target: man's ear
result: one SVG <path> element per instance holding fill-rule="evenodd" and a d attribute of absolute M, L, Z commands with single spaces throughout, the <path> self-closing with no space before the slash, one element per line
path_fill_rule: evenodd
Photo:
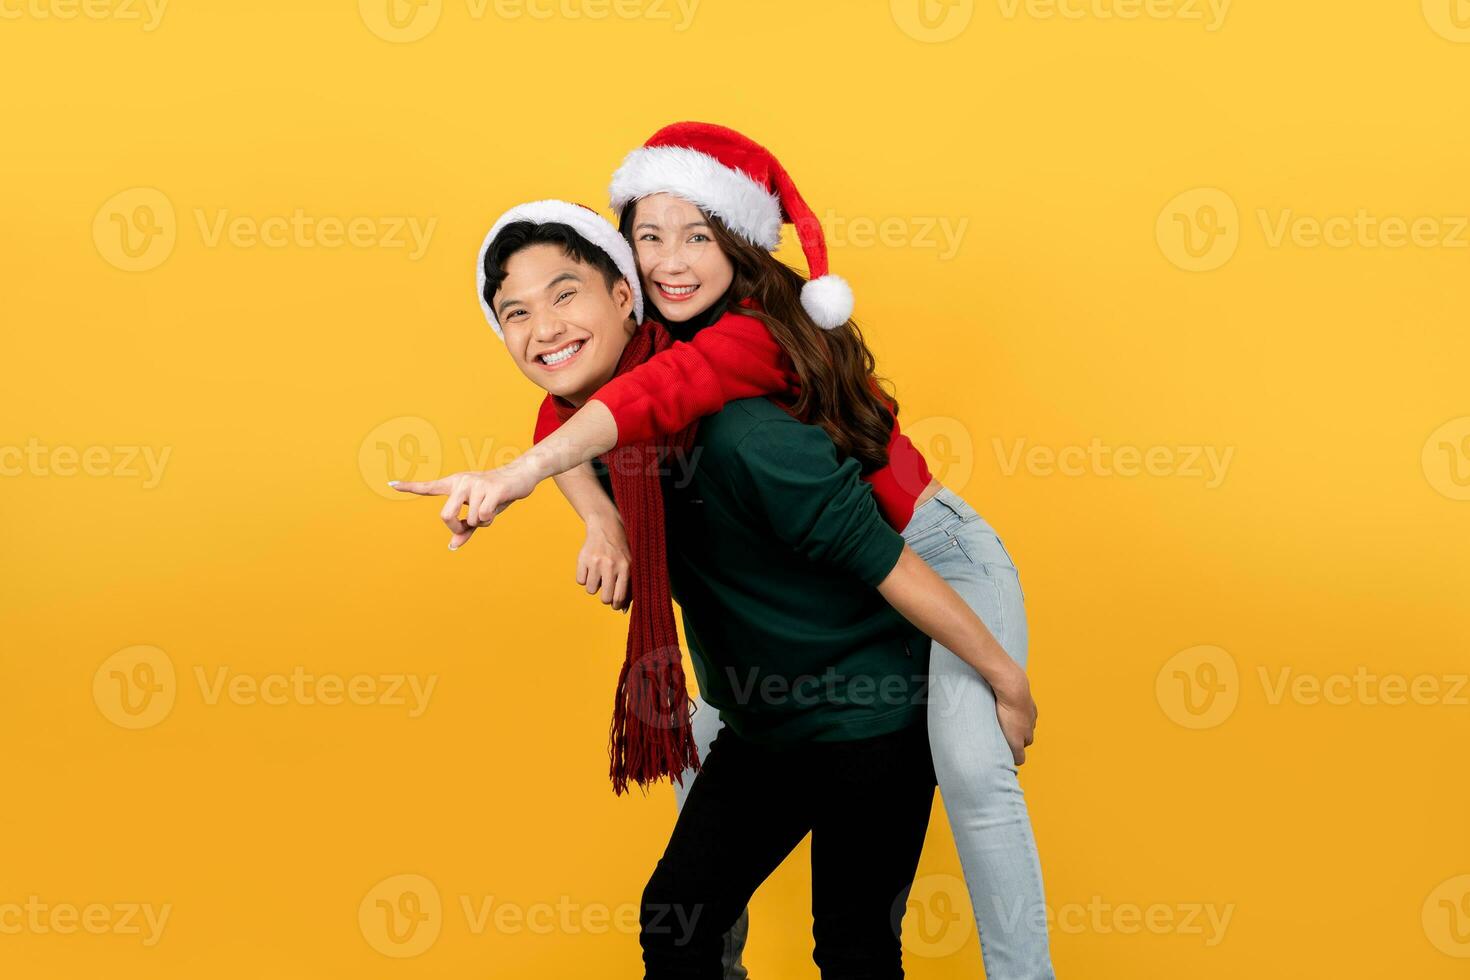
<path fill-rule="evenodd" d="M 633 308 L 633 295 L 631 287 L 625 278 L 620 278 L 612 285 L 611 294 L 617 308 L 624 317 L 631 317 Z"/>

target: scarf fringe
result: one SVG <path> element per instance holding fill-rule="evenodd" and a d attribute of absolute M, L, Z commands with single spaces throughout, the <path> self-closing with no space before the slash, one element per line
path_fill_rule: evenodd
<path fill-rule="evenodd" d="M 685 770 L 699 771 L 700 761 L 692 730 L 693 703 L 687 692 L 678 646 L 661 648 L 652 654 L 646 654 L 636 662 L 625 660 L 619 677 L 609 738 L 610 778 L 616 795 L 626 793 L 630 781 L 645 789 L 665 776 L 682 786 Z"/>

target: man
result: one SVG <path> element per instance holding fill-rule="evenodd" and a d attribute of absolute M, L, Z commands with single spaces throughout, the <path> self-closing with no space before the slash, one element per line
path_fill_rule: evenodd
<path fill-rule="evenodd" d="M 757 887 L 809 831 L 812 835 L 814 958 L 825 977 L 902 977 L 898 927 L 925 836 L 935 783 L 924 723 L 929 634 L 976 666 L 1005 655 L 973 612 L 883 521 L 854 459 L 839 461 L 829 437 L 764 399 L 745 399 L 701 420 L 659 486 L 665 498 L 656 519 L 667 537 L 667 578 L 680 605 L 701 694 L 725 723 L 690 790 L 668 845 L 644 892 L 640 936 L 648 977 L 722 977 L 721 941 Z M 583 403 L 627 363 L 628 350 L 650 351 L 652 324 L 639 326 L 642 295 L 626 244 L 599 216 L 563 202 L 540 202 L 509 211 L 488 237 L 479 272 L 482 302 L 521 372 L 572 408 Z M 453 528 L 463 502 L 474 521 L 483 508 L 471 473 L 399 489 L 451 496 L 445 519 Z M 655 571 L 647 563 L 632 572 L 645 589 Z"/>

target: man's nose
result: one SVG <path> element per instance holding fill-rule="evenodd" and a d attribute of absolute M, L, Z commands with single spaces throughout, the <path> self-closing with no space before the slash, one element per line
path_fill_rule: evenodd
<path fill-rule="evenodd" d="M 539 341 L 544 342 L 553 341 L 566 331 L 566 325 L 560 316 L 553 312 L 538 316 L 533 326 L 533 337 Z"/>

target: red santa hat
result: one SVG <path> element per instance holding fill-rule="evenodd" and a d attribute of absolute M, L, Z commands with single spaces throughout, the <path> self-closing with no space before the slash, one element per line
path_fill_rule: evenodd
<path fill-rule="evenodd" d="M 615 227 L 605 218 L 587 206 L 554 199 L 547 199 L 515 205 L 499 217 L 484 238 L 478 254 L 476 269 L 476 290 L 482 311 L 493 330 L 504 341 L 503 331 L 484 292 L 487 279 L 484 263 L 490 246 L 505 227 L 513 223 L 528 222 L 533 224 L 558 223 L 568 226 L 582 238 L 608 254 L 632 290 L 634 322 L 642 323 L 644 302 L 636 263 L 631 248 Z"/>
<path fill-rule="evenodd" d="M 770 250 L 778 248 L 783 221 L 793 223 L 809 268 L 809 279 L 800 293 L 803 308 L 819 326 L 829 330 L 840 326 L 851 317 L 854 304 L 851 288 L 843 278 L 829 273 L 826 245 L 820 224 L 773 153 L 736 131 L 709 123 L 679 122 L 660 129 L 642 147 L 630 153 L 613 176 L 610 188 L 612 209 L 619 214 L 630 203 L 655 193 L 669 193 L 695 204 L 751 244 Z"/>

